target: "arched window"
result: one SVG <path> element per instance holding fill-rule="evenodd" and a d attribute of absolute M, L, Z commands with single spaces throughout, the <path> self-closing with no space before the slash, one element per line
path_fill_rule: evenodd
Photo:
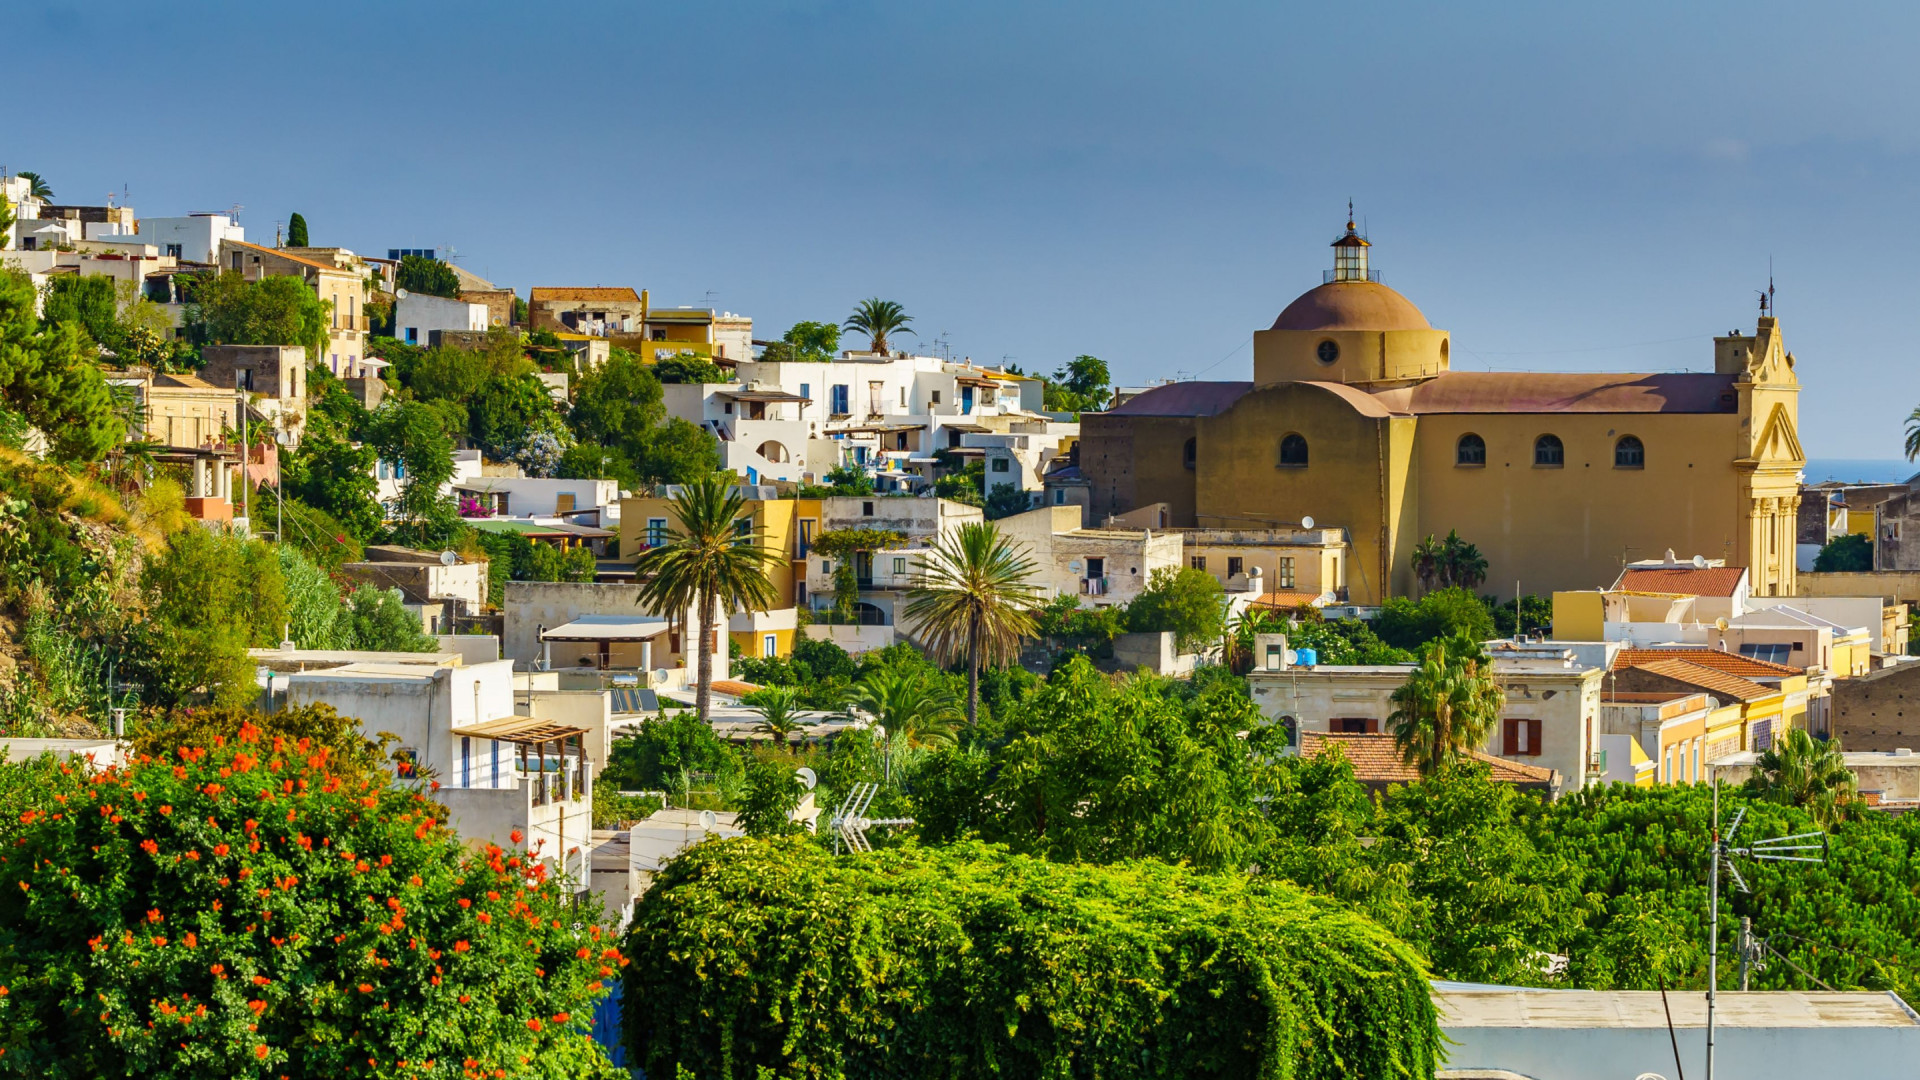
<path fill-rule="evenodd" d="M 1195 438 L 1190 438 L 1185 441 L 1183 449 L 1183 464 L 1185 468 L 1191 470 L 1196 468 L 1197 452 Z"/>
<path fill-rule="evenodd" d="M 1468 433 L 1459 438 L 1456 450 L 1456 464 L 1460 466 L 1483 466 L 1486 462 L 1486 445 L 1484 439 L 1476 434 Z"/>
<path fill-rule="evenodd" d="M 1279 465 L 1283 467 L 1306 467 L 1309 460 L 1308 445 L 1304 437 L 1296 433 L 1287 435 L 1281 439 L 1279 450 Z"/>
<path fill-rule="evenodd" d="M 1639 469 L 1644 467 L 1645 459 L 1644 445 L 1638 437 L 1630 435 L 1621 437 L 1615 444 L 1615 468 Z"/>
<path fill-rule="evenodd" d="M 1534 465 L 1542 467 L 1561 467 L 1564 463 L 1564 447 L 1562 441 L 1555 435 L 1547 434 L 1537 438 L 1534 451 Z"/>

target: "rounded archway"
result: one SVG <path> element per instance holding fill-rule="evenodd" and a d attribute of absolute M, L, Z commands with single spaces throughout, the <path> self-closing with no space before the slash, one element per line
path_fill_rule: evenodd
<path fill-rule="evenodd" d="M 769 462 L 779 464 L 787 463 L 790 459 L 790 455 L 782 443 L 774 440 L 769 440 L 762 443 L 757 450 L 758 454 Z"/>

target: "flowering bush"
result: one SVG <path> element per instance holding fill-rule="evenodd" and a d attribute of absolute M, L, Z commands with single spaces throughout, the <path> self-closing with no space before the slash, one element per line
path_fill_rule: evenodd
<path fill-rule="evenodd" d="M 334 751 L 310 740 L 266 735 L 248 724 L 234 741 L 139 757 L 131 767 L 96 772 L 46 757 L 0 770 L 0 1074 L 73 1077 L 408 1075 L 470 1077 L 615 1075 L 586 1033 L 594 1001 L 625 961 L 601 926 L 580 919 L 543 866 L 522 850 L 466 847 L 436 819 L 437 808 L 420 791 L 379 784 L 360 769 L 334 769 Z"/>

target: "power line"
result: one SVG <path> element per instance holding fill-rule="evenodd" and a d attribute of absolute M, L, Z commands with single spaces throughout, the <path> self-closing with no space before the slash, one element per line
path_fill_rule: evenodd
<path fill-rule="evenodd" d="M 1237 354 L 1243 349 L 1250 345 L 1253 339 L 1250 334 L 1247 340 L 1237 345 L 1229 352 L 1208 366 L 1200 369 L 1193 374 L 1195 378 L 1206 373 Z"/>

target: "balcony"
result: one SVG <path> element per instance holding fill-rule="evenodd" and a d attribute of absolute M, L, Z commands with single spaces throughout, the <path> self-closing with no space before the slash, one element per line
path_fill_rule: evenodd
<path fill-rule="evenodd" d="M 1109 594 L 1110 588 L 1110 580 L 1107 576 L 1082 578 L 1080 594 L 1088 596 L 1104 596 Z"/>

